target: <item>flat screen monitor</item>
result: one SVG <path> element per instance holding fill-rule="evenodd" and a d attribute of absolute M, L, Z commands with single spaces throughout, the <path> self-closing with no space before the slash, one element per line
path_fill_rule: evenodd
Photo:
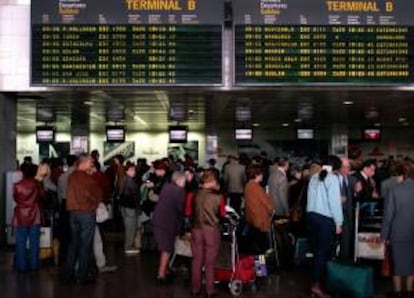
<path fill-rule="evenodd" d="M 253 137 L 253 133 L 252 128 L 237 128 L 236 127 L 234 137 L 235 135 L 235 140 L 240 141 L 248 141 L 252 140 Z"/>
<path fill-rule="evenodd" d="M 297 139 L 307 140 L 311 140 L 314 139 L 314 131 L 313 129 L 301 128 L 299 129 L 297 129 Z"/>
<path fill-rule="evenodd" d="M 125 128 L 122 126 L 107 126 L 106 129 L 106 138 L 107 142 L 124 142 L 125 140 Z"/>
<path fill-rule="evenodd" d="M 365 128 L 363 131 L 363 139 L 366 141 L 380 141 L 381 139 L 381 129 L 379 128 Z"/>
<path fill-rule="evenodd" d="M 185 126 L 170 126 L 169 129 L 169 142 L 172 143 L 185 143 L 187 142 L 188 132 L 188 128 Z"/>
<path fill-rule="evenodd" d="M 37 143 L 51 143 L 55 141 L 55 128 L 50 126 L 40 126 L 36 127 L 36 139 Z"/>

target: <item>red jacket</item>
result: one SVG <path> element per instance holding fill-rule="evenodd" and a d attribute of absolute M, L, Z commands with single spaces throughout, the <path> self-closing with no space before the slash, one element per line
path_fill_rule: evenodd
<path fill-rule="evenodd" d="M 23 179 L 19 182 L 15 183 L 13 191 L 13 196 L 16 203 L 12 224 L 14 227 L 23 226 L 31 226 L 41 224 L 41 215 L 39 205 L 39 199 L 41 191 L 40 187 L 37 181 L 32 178 L 27 179 Z"/>

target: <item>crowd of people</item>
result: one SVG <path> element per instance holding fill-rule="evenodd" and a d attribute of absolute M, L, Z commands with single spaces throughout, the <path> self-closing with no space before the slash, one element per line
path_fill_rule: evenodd
<path fill-rule="evenodd" d="M 191 293 L 196 298 L 205 290 L 208 297 L 214 297 L 214 269 L 221 239 L 221 220 L 225 215 L 225 205 L 229 205 L 244 218 L 249 228 L 250 241 L 257 253 L 264 253 L 269 247 L 269 233 L 275 218 L 284 218 L 290 221 L 292 230 L 295 234 L 309 237 L 313 256 L 311 293 L 317 297 L 325 297 L 324 284 L 325 267 L 333 252 L 332 248 L 337 237 L 340 241 L 340 259 L 353 261 L 355 232 L 354 221 L 356 203 L 369 213 L 379 206 L 383 206 L 382 239 L 390 245 L 394 271 L 393 280 L 395 295 L 400 297 L 403 292 L 413 295 L 414 269 L 414 200 L 414 163 L 410 159 L 352 160 L 330 156 L 322 161 L 305 160 L 300 164 L 293 164 L 284 158 L 268 159 L 265 153 L 250 159 L 247 155 L 229 156 L 221 169 L 217 168 L 215 159 L 209 160 L 208 167 L 200 168 L 188 154 L 183 161 L 164 158 L 148 164 L 145 159 L 138 159 L 136 165 L 117 154 L 105 169 L 101 168 L 99 152 L 95 149 L 91 154 L 69 155 L 63 160 L 46 160 L 35 166 L 29 157 L 19 166 L 23 179 L 14 185 L 14 197 L 16 205 L 13 221 L 16 238 L 16 268 L 19 272 L 34 271 L 39 269 L 39 244 L 40 226 L 48 224 L 49 218 L 57 216 L 56 234 L 60 242 L 59 263 L 64 269 L 66 282 L 85 284 L 94 282 L 97 272 L 112 272 L 118 267 L 108 265 L 104 252 L 101 232 L 96 220 L 96 211 L 100 202 L 112 207 L 114 219 L 121 218 L 124 232 L 124 254 L 129 255 L 139 254 L 143 244 L 143 225 L 151 221 L 155 243 L 160 254 L 156 279 L 161 285 L 171 282 L 173 274 L 169 265 L 177 236 L 190 231 L 192 252 L 191 269 Z M 30 240 L 30 253 L 26 255 L 26 239 Z M 203 267 L 205 276 L 205 289 L 202 288 Z M 405 289 L 402 284 L 402 277 L 406 277 Z"/>

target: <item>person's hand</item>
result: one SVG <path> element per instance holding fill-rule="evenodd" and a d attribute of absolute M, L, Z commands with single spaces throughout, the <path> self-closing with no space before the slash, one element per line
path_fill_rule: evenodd
<path fill-rule="evenodd" d="M 380 197 L 377 191 L 375 189 L 372 194 L 372 198 L 375 199 L 379 199 Z"/>
<path fill-rule="evenodd" d="M 339 235 L 342 233 L 342 226 L 336 226 L 336 234 Z"/>
<path fill-rule="evenodd" d="M 362 190 L 362 184 L 359 180 L 358 183 L 357 181 L 354 187 L 354 192 L 357 193 L 361 192 Z"/>
<path fill-rule="evenodd" d="M 152 181 L 148 180 L 146 182 L 146 187 L 151 188 L 153 188 L 154 187 L 154 183 Z"/>

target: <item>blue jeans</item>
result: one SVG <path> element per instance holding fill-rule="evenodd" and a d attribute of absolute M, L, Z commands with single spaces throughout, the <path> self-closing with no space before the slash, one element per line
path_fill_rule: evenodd
<path fill-rule="evenodd" d="M 21 226 L 15 228 L 16 247 L 16 266 L 18 271 L 37 270 L 39 266 L 39 251 L 40 229 L 40 225 L 34 225 L 32 226 Z M 27 266 L 27 260 L 26 247 L 27 239 L 29 239 L 30 248 L 29 251 L 29 266 Z"/>
<path fill-rule="evenodd" d="M 96 223 L 96 216 L 95 212 L 70 212 L 70 221 L 71 235 L 68 250 L 68 255 L 66 267 L 66 279 L 76 279 L 80 281 L 86 280 L 90 271 L 91 267 L 93 252 L 93 241 Z M 75 267 L 77 260 L 79 264 L 78 271 L 75 271 Z"/>
<path fill-rule="evenodd" d="M 307 215 L 309 234 L 310 242 L 311 246 L 314 256 L 314 261 L 312 273 L 312 282 L 315 284 L 320 284 L 322 281 L 322 277 L 326 269 L 326 265 L 328 261 L 332 256 L 332 252 L 335 229 L 335 225 L 333 219 L 310 211 Z"/>

